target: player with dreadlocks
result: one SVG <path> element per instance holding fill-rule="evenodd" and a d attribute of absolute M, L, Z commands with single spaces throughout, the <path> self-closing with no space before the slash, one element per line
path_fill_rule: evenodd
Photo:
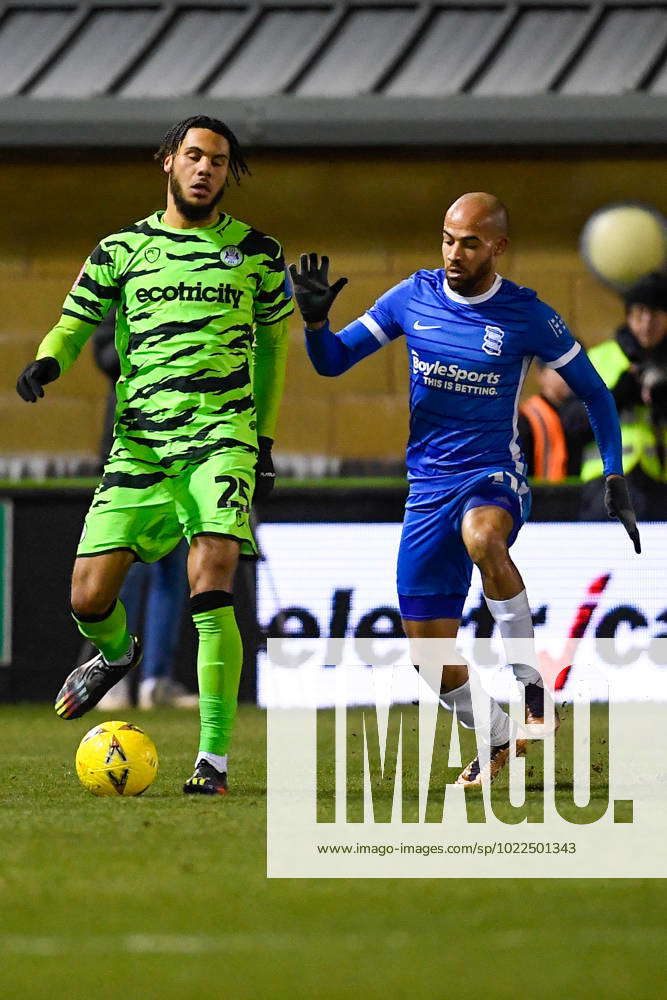
<path fill-rule="evenodd" d="M 194 116 L 178 122 L 167 131 L 160 147 L 155 154 L 155 158 L 163 167 L 167 157 L 173 157 L 183 142 L 189 130 L 193 128 L 211 130 L 226 140 L 228 147 L 228 171 L 239 185 L 243 174 L 249 175 L 250 171 L 244 159 L 240 145 L 234 133 L 225 123 L 207 116 Z M 171 192 L 180 210 L 185 212 L 187 218 L 202 218 L 206 215 L 197 215 L 198 212 L 207 212 L 219 202 L 229 181 L 228 175 L 214 200 L 208 201 L 201 205 L 191 205 L 184 196 L 179 180 L 171 168 L 169 174 Z"/>
<path fill-rule="evenodd" d="M 133 560 L 155 561 L 174 548 L 183 534 L 190 544 L 188 563 L 192 615 L 199 634 L 198 661 L 201 731 L 194 773 L 183 785 L 187 794 L 224 794 L 227 789 L 227 752 L 235 717 L 243 650 L 233 611 L 232 588 L 238 558 L 255 558 L 257 551 L 249 521 L 251 499 L 266 497 L 275 482 L 271 451 L 284 380 L 291 295 L 280 243 L 217 209 L 231 175 L 237 183 L 249 171 L 235 135 L 222 121 L 198 115 L 175 124 L 166 135 L 156 156 L 167 176 L 167 207 L 102 240 L 89 257 L 66 299 L 60 319 L 39 346 L 37 357 L 20 375 L 16 388 L 23 399 L 33 403 L 44 395 L 43 387 L 65 373 L 113 304 L 117 305 L 116 345 L 120 359 L 114 445 L 84 524 L 72 578 L 71 610 L 79 631 L 100 650 L 92 660 L 70 673 L 56 700 L 56 714 L 65 719 L 79 718 L 142 658 L 139 641 L 128 633 L 124 608 L 117 595 Z"/>

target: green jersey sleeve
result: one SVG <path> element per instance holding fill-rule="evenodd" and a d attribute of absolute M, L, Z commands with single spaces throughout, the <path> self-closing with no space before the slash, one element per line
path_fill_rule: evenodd
<path fill-rule="evenodd" d="M 116 275 L 115 260 L 110 250 L 102 241 L 94 250 L 84 264 L 72 288 L 65 299 L 60 319 L 42 341 L 38 349 L 37 358 L 54 357 L 58 361 L 62 374 L 73 364 L 87 340 L 112 307 L 120 299 L 120 289 Z"/>
<path fill-rule="evenodd" d="M 278 415 L 284 387 L 289 339 L 289 332 L 287 318 L 266 326 L 257 325 L 254 358 L 254 372 L 253 383 L 257 417 L 257 435 L 274 439 Z"/>
<path fill-rule="evenodd" d="M 267 238 L 267 252 L 260 267 L 261 278 L 255 298 L 254 316 L 256 324 L 266 326 L 276 323 L 290 315 L 293 311 L 291 281 L 286 267 L 282 248 L 278 242 L 271 238 Z"/>

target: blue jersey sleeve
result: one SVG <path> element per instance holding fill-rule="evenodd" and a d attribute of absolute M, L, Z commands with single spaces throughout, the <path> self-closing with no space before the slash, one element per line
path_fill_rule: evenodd
<path fill-rule="evenodd" d="M 614 398 L 584 351 L 579 351 L 575 357 L 558 368 L 558 372 L 572 390 L 583 401 L 602 458 L 605 475 L 623 474 L 622 457 L 622 442 L 620 424 Z"/>
<path fill-rule="evenodd" d="M 536 300 L 533 313 L 529 337 L 530 343 L 530 353 L 540 358 L 548 367 L 558 370 L 576 357 L 581 352 L 581 346 L 574 338 L 561 316 L 546 303 Z"/>
<path fill-rule="evenodd" d="M 406 303 L 412 292 L 413 279 L 411 276 L 385 292 L 365 314 L 359 318 L 359 322 L 363 323 L 382 345 L 396 339 L 404 333 L 403 318 Z"/>
<path fill-rule="evenodd" d="M 342 374 L 359 361 L 368 356 L 403 333 L 401 318 L 406 297 L 410 294 L 411 279 L 407 279 L 383 294 L 367 312 L 337 333 L 330 330 L 328 324 L 319 330 L 305 330 L 307 352 L 312 363 L 318 373 L 327 376 L 334 376 Z"/>
<path fill-rule="evenodd" d="M 331 331 L 328 322 L 321 329 L 313 330 L 306 328 L 305 333 L 307 353 L 315 369 L 319 374 L 330 377 L 342 374 L 359 361 L 378 350 L 382 344 L 367 327 L 357 319 L 338 333 Z"/>
<path fill-rule="evenodd" d="M 543 360 L 547 366 L 557 371 L 572 390 L 584 403 L 603 462 L 605 475 L 622 474 L 621 432 L 615 404 L 610 392 L 559 314 L 546 304 L 537 299 L 535 306 L 532 352 Z"/>

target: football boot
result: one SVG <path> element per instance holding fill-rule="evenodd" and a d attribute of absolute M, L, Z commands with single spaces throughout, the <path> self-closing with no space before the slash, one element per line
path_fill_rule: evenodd
<path fill-rule="evenodd" d="M 202 759 L 196 765 L 194 773 L 185 783 L 182 790 L 186 794 L 213 795 L 224 795 L 228 793 L 227 773 L 218 771 L 208 760 Z"/>
<path fill-rule="evenodd" d="M 558 712 L 551 695 L 543 686 L 534 683 L 530 683 L 525 686 L 525 725 L 530 728 L 526 733 L 540 739 L 554 734 L 560 726 L 560 720 Z M 547 709 L 553 708 L 553 725 L 545 726 L 545 704 Z"/>
<path fill-rule="evenodd" d="M 79 718 L 96 706 L 106 693 L 110 691 L 130 670 L 139 665 L 142 658 L 142 648 L 140 638 L 132 636 L 132 653 L 130 662 L 124 665 L 109 665 L 100 652 L 83 664 L 77 667 L 70 673 L 57 696 L 54 707 L 57 715 L 66 720 Z"/>
<path fill-rule="evenodd" d="M 492 746 L 488 749 L 488 758 L 482 767 L 479 753 L 467 766 L 457 778 L 456 784 L 468 787 L 480 787 L 484 784 L 491 784 L 510 759 L 510 741 L 500 745 Z M 516 739 L 516 756 L 526 755 L 527 741 L 523 739 Z"/>

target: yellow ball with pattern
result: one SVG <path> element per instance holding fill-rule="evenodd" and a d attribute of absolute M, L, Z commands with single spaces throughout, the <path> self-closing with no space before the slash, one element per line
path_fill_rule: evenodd
<path fill-rule="evenodd" d="M 76 771 L 81 782 L 93 795 L 115 797 L 140 795 L 153 783 L 158 771 L 158 757 L 155 745 L 149 736 L 139 727 L 131 723 L 120 721 L 111 721 L 98 724 L 83 737 L 76 754 Z"/>

